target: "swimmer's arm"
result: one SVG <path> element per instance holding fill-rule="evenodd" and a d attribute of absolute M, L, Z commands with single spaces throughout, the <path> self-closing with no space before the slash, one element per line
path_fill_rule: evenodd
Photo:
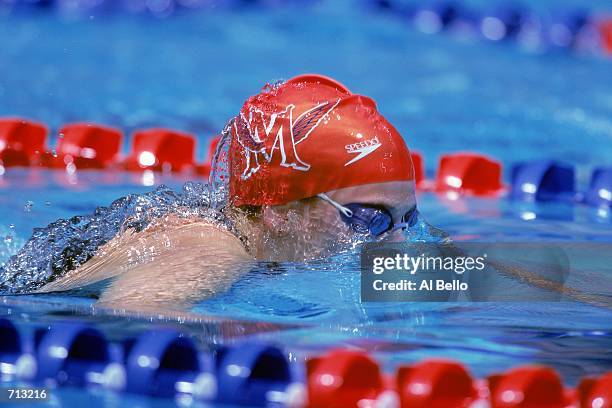
<path fill-rule="evenodd" d="M 251 268 L 252 259 L 238 239 L 219 227 L 202 221 L 187 221 L 167 218 L 154 223 L 141 233 L 127 233 L 106 244 L 98 254 L 81 267 L 59 280 L 44 286 L 41 291 L 66 290 L 84 286 L 101 280 L 116 277 L 102 293 L 98 305 L 118 309 L 141 310 L 185 310 L 200 300 L 225 290 Z"/>
<path fill-rule="evenodd" d="M 512 252 L 508 251 L 507 253 L 498 253 L 496 257 L 487 259 L 486 265 L 490 267 L 486 271 L 493 276 L 500 278 L 504 277 L 512 279 L 517 282 L 547 291 L 554 292 L 564 296 L 568 299 L 578 301 L 599 307 L 612 308 L 612 302 L 609 296 L 591 293 L 587 293 L 577 288 L 571 287 L 565 283 L 566 277 L 565 272 L 558 268 L 554 268 L 550 270 L 532 265 L 518 265 Z M 464 257 L 469 256 L 469 254 L 448 240 L 445 254 L 455 257 Z M 553 243 L 550 249 L 548 249 L 553 257 L 557 254 L 556 250 Z M 547 250 L 544 246 L 541 251 Z M 483 249 L 482 253 L 488 252 Z"/>

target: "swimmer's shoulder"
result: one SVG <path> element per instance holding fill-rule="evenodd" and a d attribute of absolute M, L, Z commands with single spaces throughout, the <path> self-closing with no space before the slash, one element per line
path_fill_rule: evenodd
<path fill-rule="evenodd" d="M 189 260 L 200 265 L 216 264 L 220 258 L 228 265 L 248 264 L 254 259 L 247 251 L 240 239 L 225 228 L 209 220 L 198 218 L 187 218 L 171 215 L 155 220 L 143 230 L 138 232 L 129 230 L 119 235 L 99 249 L 98 253 L 84 264 L 68 273 L 63 277 L 42 287 L 38 292 L 45 292 L 72 289 L 117 276 L 145 266 L 158 270 L 163 269 L 165 265 L 172 264 L 176 259 Z"/>
<path fill-rule="evenodd" d="M 227 228 L 209 220 L 203 219 L 177 219 L 173 217 L 170 219 L 166 219 L 160 224 L 150 226 L 154 229 L 160 228 L 169 231 L 173 231 L 173 235 L 178 239 L 183 246 L 211 247 L 218 247 L 223 249 L 245 257 L 245 259 L 252 259 L 252 255 L 249 255 L 243 243 L 237 235 Z M 159 219 L 156 224 L 160 221 Z"/>

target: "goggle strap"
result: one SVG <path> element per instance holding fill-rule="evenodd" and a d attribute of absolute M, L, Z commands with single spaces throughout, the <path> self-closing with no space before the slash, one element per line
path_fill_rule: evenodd
<path fill-rule="evenodd" d="M 394 224 L 393 228 L 391 230 L 392 232 L 397 230 L 399 229 L 403 229 L 411 227 L 409 222 L 402 222 L 400 223 Z"/>
<path fill-rule="evenodd" d="M 324 193 L 320 193 L 316 195 L 325 201 L 326 201 L 332 205 L 341 212 L 347 217 L 351 218 L 353 215 L 353 211 L 348 208 L 343 206 L 332 199 L 326 194 Z"/>

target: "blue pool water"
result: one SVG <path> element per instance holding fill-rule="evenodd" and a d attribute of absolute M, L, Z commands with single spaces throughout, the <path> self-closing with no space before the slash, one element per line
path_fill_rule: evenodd
<path fill-rule="evenodd" d="M 150 126 L 165 126 L 195 132 L 199 141 L 198 157 L 203 159 L 207 141 L 236 113 L 245 97 L 256 92 L 265 82 L 306 72 L 318 72 L 337 78 L 355 92 L 373 96 L 382 112 L 405 137 L 410 147 L 423 153 L 430 177 L 441 153 L 470 149 L 489 154 L 506 164 L 551 156 L 578 165 L 578 182 L 584 186 L 594 165 L 612 165 L 612 60 L 603 57 L 574 55 L 558 52 L 535 55 L 508 44 L 496 44 L 418 33 L 400 20 L 341 3 L 321 2 L 309 7 L 255 8 L 193 12 L 160 21 L 132 16 L 103 16 L 65 21 L 50 15 L 0 17 L 0 116 L 19 115 L 43 121 L 53 129 L 69 121 L 97 121 L 129 130 Z M 141 330 L 151 323 L 176 325 L 204 343 L 237 341 L 253 337 L 272 340 L 302 356 L 340 343 L 371 351 L 389 368 L 428 356 L 447 356 L 463 361 L 479 376 L 527 362 L 542 362 L 557 369 L 569 385 L 585 374 L 597 374 L 612 368 L 612 328 L 610 310 L 576 302 L 520 304 L 508 303 L 452 303 L 360 304 L 358 262 L 354 258 L 339 270 L 322 263 L 263 266 L 251 272 L 223 294 L 198 304 L 192 311 L 195 316 L 180 322 L 173 318 L 121 316 L 91 308 L 96 299 L 61 295 L 1 297 L 0 315 L 10 315 L 27 327 L 55 320 L 80 318 L 92 322 L 116 340 Z M 611 214 L 587 207 L 556 204 L 525 206 L 505 200 L 466 198 L 450 200 L 423 193 L 418 197 L 420 212 L 428 222 L 448 232 L 454 240 L 527 241 L 612 241 Z M 80 172 L 74 180 L 60 171 L 10 169 L 0 179 L 0 261 L 4 261 L 30 237 L 32 229 L 77 214 L 86 214 L 128 193 L 151 191 L 138 175 Z M 155 181 L 180 190 L 183 178 L 166 176 Z"/>

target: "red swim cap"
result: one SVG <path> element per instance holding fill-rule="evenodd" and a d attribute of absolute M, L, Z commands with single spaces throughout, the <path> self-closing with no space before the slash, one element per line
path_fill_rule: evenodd
<path fill-rule="evenodd" d="M 378 113 L 375 102 L 370 98 L 353 94 L 341 84 L 329 78 L 316 75 L 302 75 L 276 86 L 267 86 L 258 94 L 249 98 L 234 121 L 228 159 L 230 201 L 235 205 L 276 205 L 314 196 L 320 193 L 340 188 L 381 182 L 414 180 L 414 173 L 408 149 L 402 137 L 393 126 Z"/>

